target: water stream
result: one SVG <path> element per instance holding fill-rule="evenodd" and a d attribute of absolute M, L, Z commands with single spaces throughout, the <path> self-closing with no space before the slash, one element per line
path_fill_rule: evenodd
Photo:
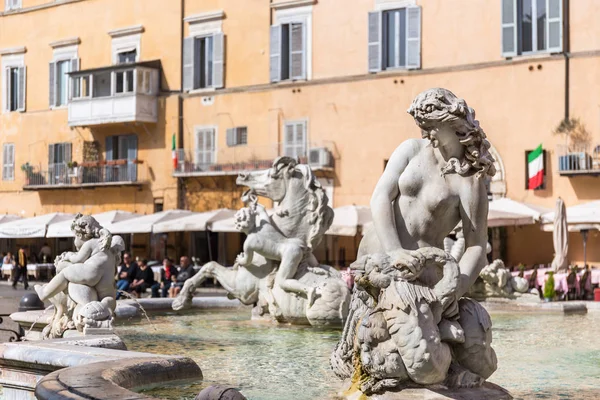
<path fill-rule="evenodd" d="M 121 290 L 117 290 L 117 292 L 131 300 L 133 300 L 137 305 L 141 311 L 147 321 L 153 328 L 156 332 L 157 328 L 156 327 L 150 319 L 146 311 L 136 297 L 125 291 Z"/>
<path fill-rule="evenodd" d="M 44 310 L 34 321 L 23 337 L 25 338 L 30 334 L 34 327 L 41 318 L 45 315 L 47 311 L 54 307 L 55 306 L 51 305 L 44 309 Z"/>

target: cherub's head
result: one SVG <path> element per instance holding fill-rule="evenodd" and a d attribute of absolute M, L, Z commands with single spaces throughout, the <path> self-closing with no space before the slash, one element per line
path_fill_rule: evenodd
<path fill-rule="evenodd" d="M 71 230 L 75 236 L 75 246 L 79 249 L 84 242 L 94 238 L 100 238 L 100 232 L 102 229 L 102 227 L 95 218 L 90 215 L 85 215 L 78 213 L 75 217 L 71 225 Z"/>
<path fill-rule="evenodd" d="M 239 210 L 234 216 L 235 224 L 235 228 L 241 232 L 248 234 L 250 231 L 254 230 L 255 226 L 255 217 L 256 213 L 252 209 L 248 207 L 244 207 Z"/>

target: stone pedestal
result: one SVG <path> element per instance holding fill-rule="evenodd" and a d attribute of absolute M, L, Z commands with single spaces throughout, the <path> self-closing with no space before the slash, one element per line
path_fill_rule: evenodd
<path fill-rule="evenodd" d="M 512 400 L 513 398 L 509 392 L 497 385 L 487 382 L 482 387 L 474 388 L 449 389 L 440 385 L 423 388 L 407 388 L 400 391 L 387 392 L 370 396 L 366 396 L 360 391 L 340 393 L 338 399 L 351 400 L 483 400 Z"/>

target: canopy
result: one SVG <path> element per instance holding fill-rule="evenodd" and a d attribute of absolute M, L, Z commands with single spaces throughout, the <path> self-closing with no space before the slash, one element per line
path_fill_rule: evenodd
<path fill-rule="evenodd" d="M 116 210 L 91 215 L 105 228 L 112 233 L 114 224 L 120 222 L 132 219 L 136 217 L 140 217 L 140 215 L 134 213 Z M 71 226 L 72 220 L 67 220 L 62 222 L 50 225 L 47 232 L 46 237 L 50 238 L 59 237 L 72 237 Z"/>
<path fill-rule="evenodd" d="M 488 227 L 512 226 L 527 225 L 534 224 L 535 222 L 533 216 L 522 214 L 505 212 L 501 211 L 493 210 L 489 210 L 488 215 Z"/>
<path fill-rule="evenodd" d="M 333 223 L 326 233 L 327 235 L 350 236 L 355 236 L 358 232 L 358 227 L 362 228 L 373 220 L 372 219 L 370 208 L 366 206 L 358 206 L 350 205 L 348 206 L 339 207 L 334 209 L 334 216 Z"/>
<path fill-rule="evenodd" d="M 9 214 L 2 214 L 4 215 L 0 215 L 0 224 L 2 224 L 14 221 L 21 219 L 21 217 L 17 215 Z"/>
<path fill-rule="evenodd" d="M 56 213 L 52 213 L 31 218 L 21 219 L 3 224 L 0 224 L 0 238 L 39 238 L 44 237 L 49 226 L 65 221 L 69 221 L 74 218 L 74 214 Z"/>
<path fill-rule="evenodd" d="M 236 211 L 228 209 L 219 209 L 213 211 L 198 213 L 194 213 L 191 215 L 155 224 L 152 231 L 156 233 L 165 232 L 196 231 L 205 231 L 210 224 L 233 217 Z"/>
<path fill-rule="evenodd" d="M 534 205 L 519 202 L 512 200 L 508 198 L 503 198 L 489 202 L 489 211 L 496 211 L 513 214 L 519 214 L 524 216 L 528 216 L 532 217 L 534 221 L 540 220 L 542 214 L 552 211 L 551 209 Z"/>
<path fill-rule="evenodd" d="M 192 211 L 180 210 L 168 210 L 131 219 L 113 224 L 112 227 L 111 233 L 117 234 L 136 233 L 151 233 L 153 230 L 153 226 L 160 223 L 173 220 L 191 215 Z"/>
<path fill-rule="evenodd" d="M 566 208 L 566 218 L 569 231 L 574 232 L 588 229 L 593 229 L 600 230 L 600 201 L 593 201 L 590 202 Z M 542 215 L 542 229 L 546 231 L 552 231 L 554 228 L 555 212 L 550 212 Z"/>

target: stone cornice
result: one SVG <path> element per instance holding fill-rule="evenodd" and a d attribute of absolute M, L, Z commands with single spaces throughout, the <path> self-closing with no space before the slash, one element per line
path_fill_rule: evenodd
<path fill-rule="evenodd" d="M 12 55 L 25 53 L 27 50 L 25 46 L 19 46 L 21 47 L 16 47 L 0 49 L 0 56 Z"/>
<path fill-rule="evenodd" d="M 130 27 L 115 29 L 108 32 L 109 35 L 114 38 L 119 37 L 137 34 L 140 34 L 144 32 L 144 28 L 143 25 L 136 25 Z"/>
<path fill-rule="evenodd" d="M 53 48 L 56 48 L 68 46 L 77 45 L 81 43 L 81 41 L 79 37 L 71 37 L 73 38 L 69 38 L 52 42 L 48 44 Z"/>
<path fill-rule="evenodd" d="M 223 10 L 216 11 L 204 13 L 192 15 L 184 18 L 184 21 L 190 24 L 200 23 L 205 22 L 216 20 L 225 19 L 225 14 Z"/>
<path fill-rule="evenodd" d="M 271 4 L 271 8 L 276 10 L 289 8 L 307 6 L 311 6 L 317 3 L 317 0 L 289 0 L 285 1 L 279 1 Z"/>

